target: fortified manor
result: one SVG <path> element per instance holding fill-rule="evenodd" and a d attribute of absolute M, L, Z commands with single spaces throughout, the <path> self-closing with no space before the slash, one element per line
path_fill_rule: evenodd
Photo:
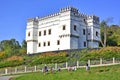
<path fill-rule="evenodd" d="M 59 12 L 57 13 L 51 14 L 47 16 L 43 17 L 39 17 L 33 18 L 28 19 L 26 32 L 27 50 L 27 54 L 31 54 L 44 52 L 51 51 L 65 50 L 74 49 L 92 48 L 97 48 L 99 47 L 99 43 L 101 38 L 100 37 L 100 30 L 99 21 L 99 17 L 98 17 L 94 15 L 89 15 L 83 14 L 77 11 L 79 10 L 73 7 L 64 7 L 66 8 L 61 8 Z"/>

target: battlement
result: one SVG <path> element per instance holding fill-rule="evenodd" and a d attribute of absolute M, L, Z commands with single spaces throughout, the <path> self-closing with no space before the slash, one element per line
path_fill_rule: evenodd
<path fill-rule="evenodd" d="M 42 20 L 53 17 L 60 15 L 60 13 L 53 13 L 55 14 L 51 14 L 47 16 L 41 17 L 40 16 L 39 20 Z"/>
<path fill-rule="evenodd" d="M 91 19 L 98 20 L 99 22 L 99 17 L 98 17 L 94 15 L 88 15 L 84 13 L 80 13 L 77 8 L 71 7 L 73 6 L 69 6 L 67 7 L 61 8 L 59 12 L 51 14 L 46 16 L 33 18 L 29 18 L 28 21 L 29 22 L 33 22 L 31 21 L 38 22 L 39 20 L 43 20 L 47 19 L 58 16 L 62 13 L 69 11 L 73 12 L 75 16 L 79 16 L 84 18 L 87 19 Z"/>
<path fill-rule="evenodd" d="M 60 12 L 63 12 L 70 11 L 78 13 L 78 9 L 71 6 L 67 6 L 69 7 L 62 8 L 61 7 Z"/>
<path fill-rule="evenodd" d="M 34 17 L 36 18 L 30 18 L 29 17 L 28 22 L 38 22 L 39 17 Z"/>

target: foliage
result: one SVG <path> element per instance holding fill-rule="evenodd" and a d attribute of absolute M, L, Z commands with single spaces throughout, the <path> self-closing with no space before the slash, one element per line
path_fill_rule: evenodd
<path fill-rule="evenodd" d="M 108 26 L 108 24 L 103 21 L 100 23 L 101 31 L 101 39 L 104 44 L 104 42 L 105 36 L 106 38 L 106 45 L 109 46 L 120 46 L 120 27 L 117 25 L 112 25 Z M 105 30 L 106 28 L 106 32 Z M 106 36 L 105 35 L 106 33 Z"/>
<path fill-rule="evenodd" d="M 0 68 L 9 67 L 19 66 L 19 65 L 23 64 L 23 61 L 14 60 L 12 61 L 6 61 L 0 62 Z"/>
<path fill-rule="evenodd" d="M 23 61 L 23 57 L 17 56 L 13 56 L 8 58 L 4 61 L 16 61 L 14 60 L 19 61 Z"/>
<path fill-rule="evenodd" d="M 10 57 L 1 62 L 0 63 L 0 68 L 6 67 L 10 67 L 17 66 L 23 64 L 23 62 L 24 62 L 22 57 L 18 56 L 13 56 L 11 57 Z"/>
<path fill-rule="evenodd" d="M 11 56 L 17 53 L 19 53 L 19 50 L 21 46 L 20 46 L 19 42 L 14 39 L 10 39 L 12 40 L 4 40 L 0 42 L 0 50 L 5 52 L 6 56 L 7 57 Z"/>
<path fill-rule="evenodd" d="M 67 60 L 67 56 L 66 58 L 67 53 L 66 52 L 62 52 L 58 53 L 57 53 L 50 52 L 41 54 L 37 57 L 35 57 L 33 61 L 32 61 L 30 65 L 34 65 L 43 64 L 56 63 L 60 63 L 68 61 Z"/>
<path fill-rule="evenodd" d="M 87 54 L 83 56 L 82 56 L 81 60 L 95 59 L 106 58 L 108 59 L 109 57 L 109 59 L 115 57 L 115 58 L 119 58 L 120 56 L 120 47 L 105 47 L 107 48 L 102 48 L 98 50 L 92 50 Z"/>

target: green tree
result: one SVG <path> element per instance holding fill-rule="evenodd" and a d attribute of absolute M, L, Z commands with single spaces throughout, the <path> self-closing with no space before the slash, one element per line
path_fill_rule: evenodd
<path fill-rule="evenodd" d="M 22 41 L 21 49 L 19 50 L 20 54 L 26 54 L 27 52 L 27 44 L 25 40 Z"/>
<path fill-rule="evenodd" d="M 9 56 L 16 54 L 20 53 L 19 52 L 19 50 L 21 47 L 19 43 L 19 42 L 14 39 L 10 39 L 12 40 L 4 40 L 0 42 L 0 50 L 5 52 L 5 54 L 7 54 Z"/>

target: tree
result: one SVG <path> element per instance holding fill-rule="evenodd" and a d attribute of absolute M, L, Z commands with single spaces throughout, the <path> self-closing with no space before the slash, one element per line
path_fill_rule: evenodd
<path fill-rule="evenodd" d="M 19 42 L 14 39 L 10 39 L 12 40 L 4 40 L 0 42 L 0 50 L 6 52 L 4 53 L 8 54 L 9 57 L 10 55 L 19 53 L 19 50 L 21 47 L 19 43 Z"/>
<path fill-rule="evenodd" d="M 22 43 L 22 48 L 26 49 L 27 47 L 27 43 L 24 39 Z"/>
<path fill-rule="evenodd" d="M 112 22 L 113 18 L 106 18 L 108 19 L 104 20 L 100 23 L 101 31 L 101 43 L 103 47 L 106 47 L 107 37 L 107 28 L 110 27 L 106 24 L 109 22 Z"/>
<path fill-rule="evenodd" d="M 27 52 L 27 44 L 25 40 L 23 40 L 21 48 L 19 51 L 21 54 L 26 54 Z"/>

